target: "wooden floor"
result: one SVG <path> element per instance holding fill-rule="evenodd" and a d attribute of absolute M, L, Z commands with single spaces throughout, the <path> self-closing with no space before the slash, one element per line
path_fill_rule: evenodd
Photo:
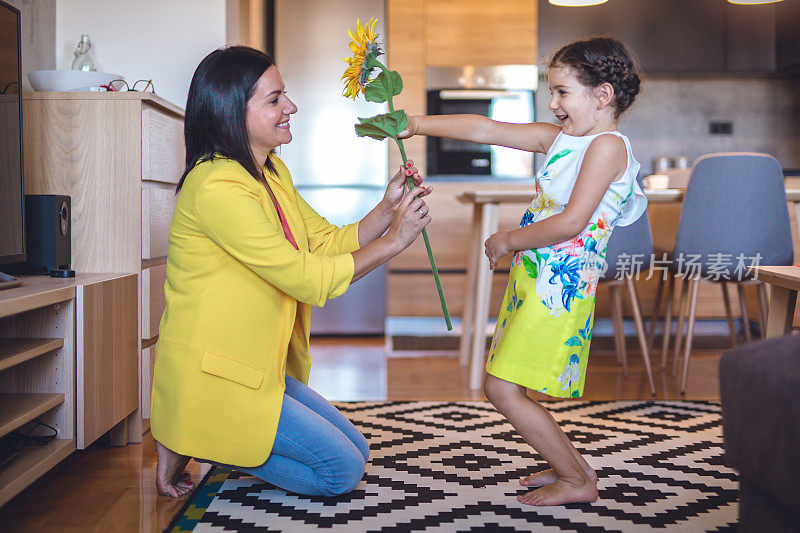
<path fill-rule="evenodd" d="M 163 531 L 184 501 L 158 496 L 154 487 L 155 455 L 152 437 L 147 432 L 142 443 L 114 449 L 99 441 L 84 451 L 76 452 L 15 498 L 0 509 L 0 531 L 60 531 Z M 450 400 L 485 399 L 481 392 L 468 390 L 466 370 L 460 366 L 454 353 L 442 352 L 404 356 L 399 353 L 387 353 L 384 338 L 312 339 L 313 368 L 310 385 L 331 401 L 384 400 Z M 595 400 L 630 399 L 652 399 L 643 365 L 638 351 L 629 350 L 629 376 L 623 376 L 613 351 L 593 348 L 588 369 L 584 399 Z M 692 357 L 686 395 L 681 396 L 677 379 L 658 368 L 654 375 L 658 399 L 718 400 L 717 366 L 724 347 L 714 350 L 694 350 Z M 200 465 L 190 461 L 189 469 L 196 482 L 200 476 Z"/>

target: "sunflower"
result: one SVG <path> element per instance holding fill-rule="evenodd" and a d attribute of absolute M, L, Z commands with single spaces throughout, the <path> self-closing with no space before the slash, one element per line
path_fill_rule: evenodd
<path fill-rule="evenodd" d="M 352 40 L 349 46 L 353 53 L 352 57 L 342 58 L 348 65 L 341 79 L 346 83 L 343 95 L 354 99 L 363 92 L 365 87 L 369 81 L 369 75 L 374 67 L 374 59 L 382 53 L 374 31 L 374 27 L 378 19 L 372 18 L 363 27 L 359 19 L 353 29 L 347 31 Z"/>

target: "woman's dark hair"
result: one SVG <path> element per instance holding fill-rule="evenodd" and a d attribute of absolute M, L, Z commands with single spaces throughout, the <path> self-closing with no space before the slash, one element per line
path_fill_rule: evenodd
<path fill-rule="evenodd" d="M 185 116 L 184 135 L 186 151 L 186 166 L 175 190 L 180 190 L 188 173 L 199 163 L 219 157 L 224 157 L 237 161 L 258 181 L 265 181 L 261 169 L 257 168 L 250 146 L 245 123 L 247 104 L 260 77 L 275 62 L 267 53 L 245 46 L 232 46 L 210 52 L 200 63 L 193 74 L 188 94 Z M 275 171 L 273 162 L 268 158 L 266 164 L 270 173 Z"/>
<path fill-rule="evenodd" d="M 572 70 L 583 86 L 595 88 L 607 82 L 614 88 L 615 117 L 619 117 L 633 102 L 640 89 L 641 82 L 640 69 L 636 60 L 623 43 L 611 37 L 593 37 L 571 43 L 558 50 L 550 61 L 548 67 L 566 67 Z"/>

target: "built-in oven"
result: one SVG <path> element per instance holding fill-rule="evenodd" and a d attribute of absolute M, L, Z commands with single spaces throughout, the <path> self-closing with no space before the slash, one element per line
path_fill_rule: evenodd
<path fill-rule="evenodd" d="M 534 95 L 538 79 L 538 68 L 534 65 L 504 65 L 498 66 L 430 67 L 427 72 L 427 114 L 478 114 L 501 122 L 528 123 L 534 121 Z M 429 175 L 484 175 L 506 178 L 525 178 L 533 176 L 534 166 L 533 153 L 499 146 L 494 146 L 443 138 L 427 137 L 427 163 Z"/>

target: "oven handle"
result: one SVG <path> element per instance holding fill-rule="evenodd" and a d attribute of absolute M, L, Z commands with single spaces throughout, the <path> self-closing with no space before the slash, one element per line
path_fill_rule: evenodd
<path fill-rule="evenodd" d="M 479 100 L 481 99 L 490 100 L 498 98 L 515 98 L 519 96 L 519 91 L 494 90 L 439 90 L 439 98 L 443 100 Z"/>

